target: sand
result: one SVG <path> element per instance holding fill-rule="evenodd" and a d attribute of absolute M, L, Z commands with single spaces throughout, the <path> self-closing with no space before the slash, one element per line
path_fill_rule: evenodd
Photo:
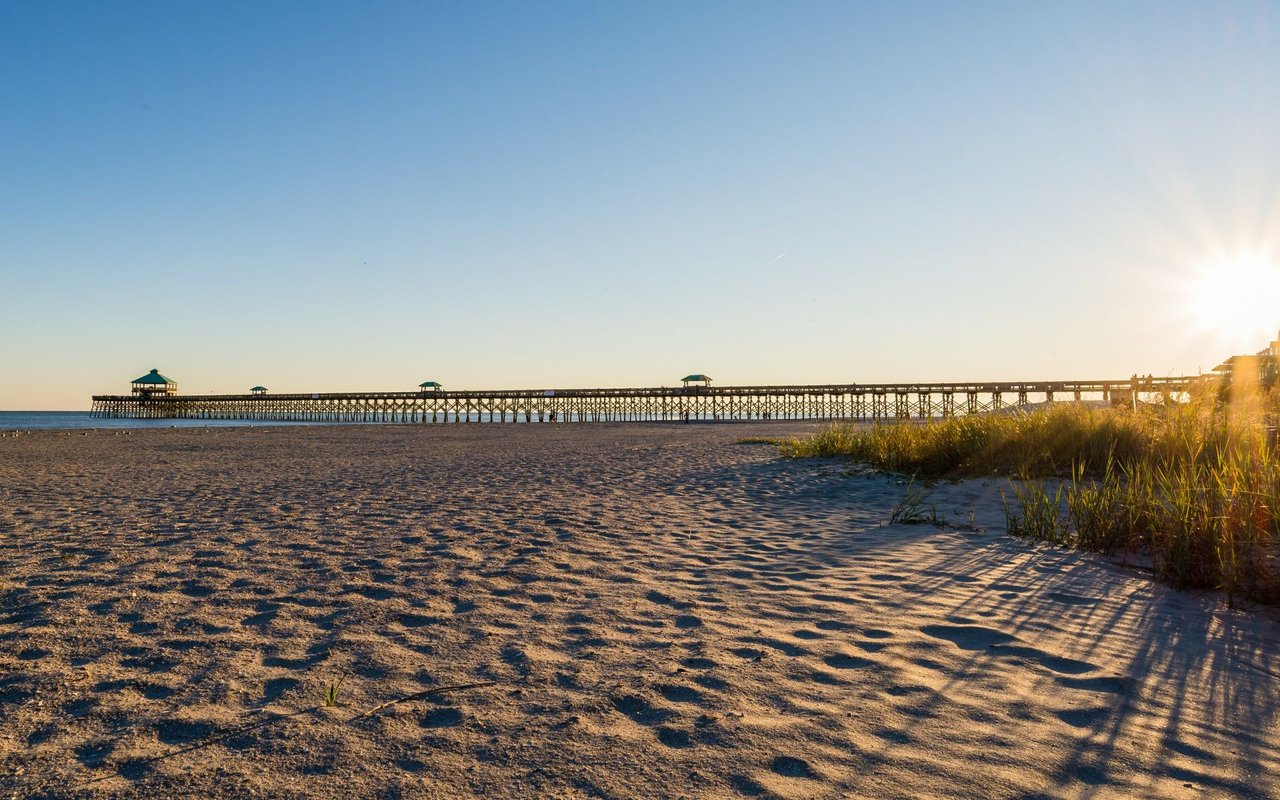
<path fill-rule="evenodd" d="M 1176 592 L 1100 557 L 1028 544 L 1005 536 L 997 481 L 938 486 L 932 500 L 955 527 L 886 524 L 903 484 L 835 461 L 780 461 L 770 446 L 733 443 L 741 436 L 804 431 L 803 425 L 656 425 L 262 428 L 28 433 L 0 438 L 0 797 L 562 797 L 569 798 L 904 797 L 1276 797 L 1280 791 L 1280 624 L 1273 609 L 1229 609 L 1217 595 Z M 397 704 L 359 720 L 361 711 L 434 687 L 491 680 L 495 685 Z M 344 676 L 336 708 L 322 707 L 326 686 Z"/>

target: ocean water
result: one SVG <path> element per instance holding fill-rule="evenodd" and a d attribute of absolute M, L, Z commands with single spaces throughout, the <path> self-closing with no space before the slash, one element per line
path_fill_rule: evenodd
<path fill-rule="evenodd" d="M 64 430 L 168 428 L 310 426 L 423 424 L 417 423 L 382 421 L 357 422 L 249 420 L 159 419 L 93 418 L 88 412 L 12 411 L 0 411 L 0 432 L 23 430 Z M 466 415 L 471 423 L 489 422 L 489 413 L 482 414 L 473 413 Z M 504 423 L 523 422 L 523 418 L 518 420 L 507 414 L 501 416 Z M 448 424 L 457 424 L 452 418 Z M 575 416 L 570 421 L 577 421 Z"/>
<path fill-rule="evenodd" d="M 65 430 L 112 429 L 223 427 L 254 426 L 311 425 L 323 423 L 246 420 L 147 419 L 93 418 L 88 411 L 0 411 L 0 431 L 55 429 Z"/>
<path fill-rule="evenodd" d="M 360 422 L 245 420 L 161 419 L 94 418 L 88 412 L 14 411 L 0 411 L 0 432 L 23 430 L 62 430 L 170 428 L 300 426 L 369 425 L 420 425 L 434 423 L 387 421 L 374 421 Z M 491 423 L 490 414 L 473 412 L 466 415 L 468 421 L 474 423 Z M 522 417 L 513 418 L 511 414 L 500 415 L 502 423 L 551 424 L 527 421 Z M 679 420 L 642 416 L 633 421 L 662 422 L 677 424 Z M 710 415 L 704 414 L 691 418 L 691 422 L 710 422 Z M 575 414 L 566 419 L 562 417 L 558 424 L 579 422 Z M 448 422 L 435 424 L 458 424 L 452 416 Z M 725 419 L 725 423 L 739 420 Z"/>

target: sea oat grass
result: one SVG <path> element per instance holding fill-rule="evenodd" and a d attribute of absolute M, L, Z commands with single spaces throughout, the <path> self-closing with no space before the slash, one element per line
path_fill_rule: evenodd
<path fill-rule="evenodd" d="M 1102 408 L 1067 403 L 1033 411 L 970 416 L 923 422 L 901 422 L 867 426 L 835 425 L 810 437 L 782 441 L 780 451 L 787 457 L 846 456 L 878 468 L 933 479 L 999 475 L 1011 478 L 1012 498 L 1005 501 L 1009 533 L 1093 551 L 1148 554 L 1158 577 L 1180 588 L 1221 588 L 1232 602 L 1238 597 L 1272 603 L 1280 602 L 1280 475 L 1275 428 L 1280 398 L 1272 397 L 1248 403 L 1216 404 L 1208 400 L 1147 406 Z M 1063 479 L 1051 491 L 1047 479 Z"/>

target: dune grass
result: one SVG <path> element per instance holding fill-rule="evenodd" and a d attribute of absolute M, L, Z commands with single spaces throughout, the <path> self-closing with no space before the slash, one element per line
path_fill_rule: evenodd
<path fill-rule="evenodd" d="M 1010 478 L 1012 498 L 1005 497 L 1009 533 L 1093 551 L 1148 554 L 1158 577 L 1178 587 L 1223 589 L 1233 603 L 1237 596 L 1269 603 L 1280 603 L 1280 456 L 1274 427 L 1280 414 L 1280 395 L 1221 405 L 1209 399 L 1131 408 L 1063 404 L 1029 412 L 972 416 L 920 423 L 906 422 L 867 426 L 836 425 L 810 437 L 783 441 L 779 450 L 787 457 L 846 456 L 882 469 L 932 479 L 998 475 Z"/>

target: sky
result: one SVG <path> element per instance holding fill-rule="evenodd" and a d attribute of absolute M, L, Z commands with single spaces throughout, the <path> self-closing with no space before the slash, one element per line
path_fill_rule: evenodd
<path fill-rule="evenodd" d="M 718 385 L 1121 378 L 1194 373 L 1275 338 L 1280 316 L 1280 4 L 1244 2 L 436 2 L 81 2 L 0 0 L 0 410 L 88 409 L 91 394 L 127 393 L 129 380 L 157 367 L 185 393 L 406 390 L 433 379 L 450 389 L 675 385 L 688 372 L 709 373 Z"/>

